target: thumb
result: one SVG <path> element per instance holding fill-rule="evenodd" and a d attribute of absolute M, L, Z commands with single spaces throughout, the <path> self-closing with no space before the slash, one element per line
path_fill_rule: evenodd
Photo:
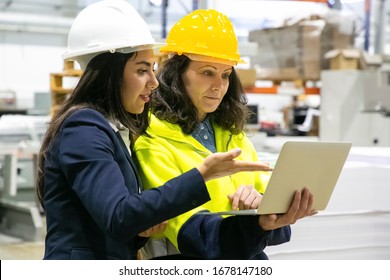
<path fill-rule="evenodd" d="M 236 148 L 231 150 L 230 150 L 225 153 L 225 160 L 232 160 L 237 157 L 241 154 L 241 150 L 240 148 Z"/>

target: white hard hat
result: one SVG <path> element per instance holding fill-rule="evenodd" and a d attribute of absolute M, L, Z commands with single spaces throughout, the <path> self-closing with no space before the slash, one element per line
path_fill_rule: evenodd
<path fill-rule="evenodd" d="M 101 53 L 108 52 L 112 52 L 129 53 L 141 50 L 158 48 L 164 45 L 163 43 L 156 43 L 147 24 L 144 20 L 132 5 L 123 0 L 104 0 L 92 4 L 83 9 L 77 16 L 72 25 L 68 35 L 68 48 L 66 52 L 63 56 L 63 60 L 74 60 L 78 62 L 83 70 L 92 58 Z"/>

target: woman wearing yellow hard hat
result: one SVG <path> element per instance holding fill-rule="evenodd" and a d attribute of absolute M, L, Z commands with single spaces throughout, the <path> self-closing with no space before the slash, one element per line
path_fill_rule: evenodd
<path fill-rule="evenodd" d="M 151 123 L 147 131 L 147 136 L 140 137 L 136 142 L 134 147 L 138 161 L 143 171 L 142 176 L 145 186 L 158 187 L 162 183 L 189 170 L 193 164 L 200 163 L 209 155 L 240 147 L 242 152 L 238 158 L 243 160 L 258 161 L 256 150 L 245 134 L 244 129 L 248 117 L 247 100 L 240 82 L 234 69 L 235 64 L 242 62 L 238 49 L 238 42 L 232 25 L 227 16 L 217 11 L 210 10 L 197 10 L 185 16 L 174 25 L 167 36 L 167 45 L 161 48 L 162 52 L 168 53 L 169 57 L 160 68 L 157 75 L 160 86 L 154 93 L 151 108 Z M 241 173 L 211 181 L 206 184 L 212 200 L 202 205 L 168 221 L 167 229 L 162 234 L 156 235 L 142 248 L 142 253 L 145 258 L 251 259 L 268 259 L 263 250 L 266 246 L 281 244 L 290 240 L 290 224 L 315 213 L 311 208 L 312 196 L 307 190 L 297 193 L 289 211 L 282 215 L 239 216 L 204 215 L 198 213 L 257 208 L 261 200 L 269 174 L 253 173 Z"/>
<path fill-rule="evenodd" d="M 75 19 L 68 36 L 68 49 L 64 56 L 65 59 L 78 61 L 84 71 L 74 91 L 54 116 L 42 143 L 38 159 L 37 192 L 45 212 L 47 229 L 44 259 L 136 259 L 138 250 L 151 234 L 163 231 L 166 225 L 166 220 L 202 204 L 210 199 L 205 183 L 211 179 L 244 170 L 263 170 L 268 168 L 263 164 L 232 160 L 240 153 L 236 150 L 207 158 L 194 168 L 167 183 L 163 183 L 160 191 L 143 191 L 137 167 L 131 157 L 131 148 L 135 139 L 145 132 L 148 122 L 148 105 L 151 93 L 158 85 L 154 72 L 155 59 L 153 49 L 162 45 L 154 41 L 146 23 L 132 6 L 123 0 L 104 0 L 87 6 Z"/>

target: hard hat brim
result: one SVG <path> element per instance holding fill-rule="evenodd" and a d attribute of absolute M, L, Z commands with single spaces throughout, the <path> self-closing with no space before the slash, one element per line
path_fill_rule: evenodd
<path fill-rule="evenodd" d="M 122 53 L 129 53 L 150 49 L 158 49 L 167 45 L 164 43 L 154 42 L 156 43 L 142 45 L 132 46 L 111 46 L 107 47 L 107 46 L 95 48 L 85 49 L 81 51 L 73 51 L 65 52 L 62 57 L 65 60 L 78 60 L 76 59 L 87 55 L 90 56 L 92 55 L 95 56 L 102 53 L 109 52 L 113 53 L 117 52 Z"/>
<path fill-rule="evenodd" d="M 248 63 L 244 60 L 240 59 L 236 60 L 226 59 L 224 56 L 223 58 L 211 55 L 207 55 L 191 53 L 182 52 L 182 53 L 175 52 L 171 52 L 163 51 L 161 48 L 160 51 L 162 53 L 168 53 L 169 57 L 171 57 L 176 54 L 179 55 L 184 55 L 188 57 L 190 59 L 194 61 L 210 62 L 224 64 L 232 66 L 237 66 L 237 64 L 246 64 Z"/>

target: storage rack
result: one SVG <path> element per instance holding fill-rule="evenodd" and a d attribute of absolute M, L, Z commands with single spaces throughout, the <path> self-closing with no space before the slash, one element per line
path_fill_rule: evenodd
<path fill-rule="evenodd" d="M 259 94 L 277 94 L 289 93 L 292 89 L 291 87 L 287 87 L 283 86 L 283 81 L 277 80 L 272 80 L 272 86 L 245 86 L 244 89 L 246 93 Z M 286 81 L 294 84 L 293 91 L 296 92 L 296 95 L 300 94 L 311 95 L 320 95 L 321 89 L 319 86 L 306 86 L 306 81 L 297 79 L 299 80 L 288 80 Z M 317 80 L 313 82 L 318 82 Z"/>
<path fill-rule="evenodd" d="M 277 94 L 282 91 L 280 87 L 278 86 L 273 86 L 271 87 L 245 87 L 245 91 L 246 93 L 263 94 Z M 319 95 L 320 93 L 320 88 L 318 87 L 304 87 L 303 89 L 302 87 L 303 94 L 310 95 Z"/>
<path fill-rule="evenodd" d="M 74 65 L 74 61 L 65 61 L 64 64 L 63 71 L 59 73 L 50 73 L 50 88 L 52 96 L 51 115 L 52 117 L 56 113 L 60 105 L 62 105 L 69 95 L 74 89 L 70 87 L 64 87 L 64 78 L 79 78 L 82 74 L 82 70 L 75 69 Z"/>

